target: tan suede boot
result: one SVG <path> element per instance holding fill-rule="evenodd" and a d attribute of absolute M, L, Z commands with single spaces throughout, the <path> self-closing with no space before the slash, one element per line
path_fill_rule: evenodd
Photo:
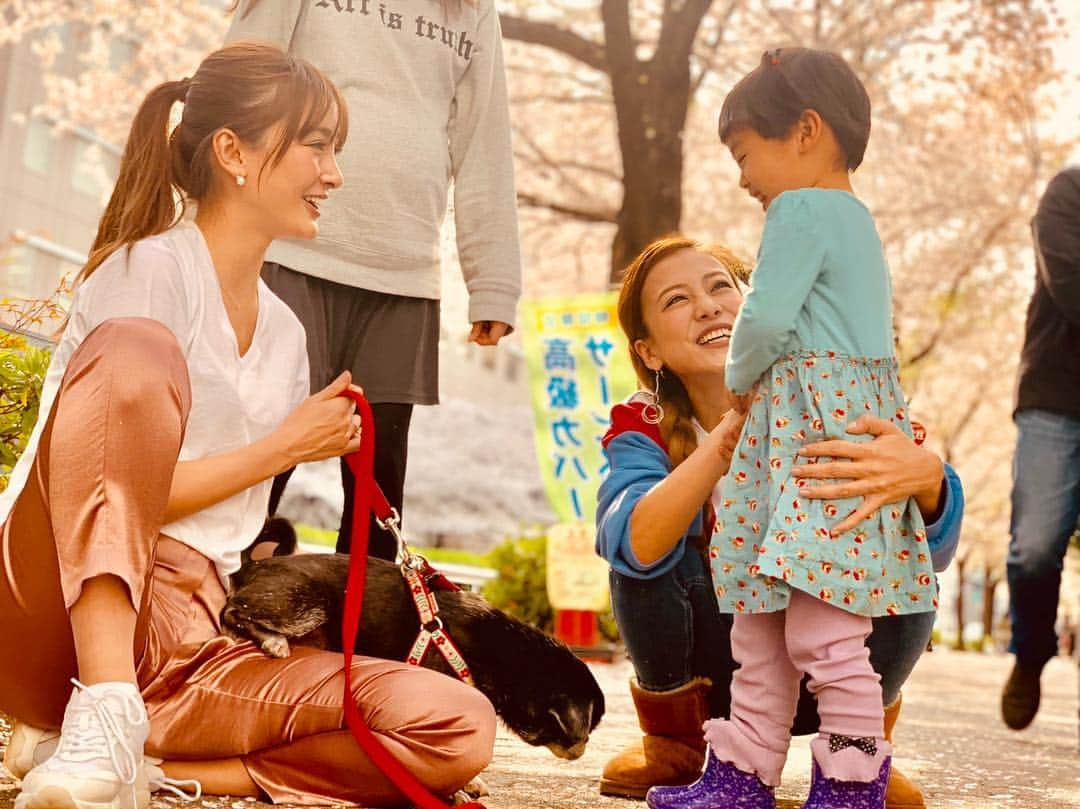
<path fill-rule="evenodd" d="M 925 809 L 925 803 L 920 789 L 893 765 L 891 772 L 885 799 L 886 809 Z M 884 721 L 884 734 L 886 739 L 892 743 L 893 737 L 893 730 L 900 712 L 902 696 L 898 696 L 894 702 L 885 708 Z"/>
<path fill-rule="evenodd" d="M 700 774 L 704 765 L 705 747 L 702 725 L 708 717 L 707 696 L 712 685 L 708 679 L 698 678 L 678 688 L 662 692 L 645 691 L 633 678 L 630 682 L 630 690 L 644 736 L 610 760 L 604 768 L 600 784 L 600 794 L 642 799 L 651 786 L 672 786 L 692 783 Z"/>

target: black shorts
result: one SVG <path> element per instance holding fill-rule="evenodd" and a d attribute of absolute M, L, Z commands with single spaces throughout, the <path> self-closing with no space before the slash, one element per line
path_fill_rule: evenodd
<path fill-rule="evenodd" d="M 439 300 L 402 296 L 360 289 L 310 276 L 272 262 L 265 262 L 262 271 L 262 279 L 296 314 L 306 330 L 312 392 L 320 390 L 344 370 L 351 370 L 355 384 L 361 385 L 370 403 L 438 404 L 438 347 L 440 328 Z"/>

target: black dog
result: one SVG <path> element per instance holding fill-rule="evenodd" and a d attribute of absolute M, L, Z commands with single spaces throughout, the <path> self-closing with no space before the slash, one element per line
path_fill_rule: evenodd
<path fill-rule="evenodd" d="M 479 594 L 443 590 L 435 593 L 444 627 L 467 661 L 478 689 L 486 695 L 505 724 L 528 744 L 547 747 L 560 758 L 578 759 L 604 711 L 604 696 L 590 671 L 564 644 L 491 606 Z M 232 578 L 232 590 L 222 614 L 222 626 L 238 637 L 249 639 L 271 656 L 288 657 L 290 642 L 341 652 L 341 625 L 349 556 L 337 554 L 303 554 L 273 557 L 245 564 Z M 355 652 L 369 656 L 404 661 L 419 631 L 419 619 L 400 569 L 388 562 L 371 557 L 368 566 L 362 619 Z M 454 676 L 442 656 L 432 647 L 423 661 L 423 666 Z M 276 533 L 293 532 L 284 520 L 274 520 Z"/>

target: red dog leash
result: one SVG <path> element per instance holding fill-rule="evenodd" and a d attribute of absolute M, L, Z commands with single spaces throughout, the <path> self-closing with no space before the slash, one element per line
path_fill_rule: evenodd
<path fill-rule="evenodd" d="M 352 695 L 351 664 L 360 623 L 366 574 L 369 533 L 369 514 L 373 509 L 380 522 L 395 520 L 396 514 L 373 479 L 374 438 L 373 419 L 370 406 L 363 395 L 349 389 L 343 394 L 354 401 L 361 416 L 362 434 L 360 449 L 345 459 L 355 478 L 355 493 L 352 523 L 352 544 L 345 597 L 342 633 L 345 684 L 344 713 L 348 727 L 358 743 L 371 760 L 403 794 L 420 809 L 446 809 L 450 805 L 434 795 L 407 769 L 400 763 L 367 726 Z M 422 618 L 421 634 L 418 643 L 427 636 L 428 643 L 434 638 L 441 652 L 444 645 L 438 642 L 443 628 L 433 613 L 431 622 L 426 627 Z M 463 809 L 485 809 L 481 803 L 473 801 L 463 805 Z"/>

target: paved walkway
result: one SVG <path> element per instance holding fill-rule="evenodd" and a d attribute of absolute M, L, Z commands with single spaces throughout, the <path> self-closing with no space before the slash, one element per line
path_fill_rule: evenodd
<path fill-rule="evenodd" d="M 924 657 L 905 690 L 905 704 L 897 735 L 897 757 L 901 767 L 924 787 L 930 809 L 1080 809 L 1080 749 L 1078 745 L 1077 669 L 1064 658 L 1053 661 L 1043 677 L 1043 707 L 1033 726 L 1020 734 L 1007 730 L 998 717 L 998 691 L 1007 676 L 1012 658 L 938 651 Z M 528 747 L 507 732 L 500 731 L 494 761 L 484 775 L 492 794 L 483 801 L 489 809 L 632 809 L 642 804 L 600 797 L 595 789 L 604 762 L 638 732 L 627 691 L 628 663 L 594 668 L 608 699 L 607 714 L 591 740 L 586 754 L 575 763 L 558 760 L 545 750 Z M 808 739 L 796 739 L 780 791 L 783 806 L 794 809 L 807 790 L 809 767 Z M 254 802 L 210 798 L 203 800 L 201 809 L 264 809 Z M 0 775 L 0 809 L 10 809 L 17 787 L 10 780 Z M 153 809 L 175 809 L 173 798 L 155 800 Z M 0 744 L 7 730 L 0 720 Z"/>

